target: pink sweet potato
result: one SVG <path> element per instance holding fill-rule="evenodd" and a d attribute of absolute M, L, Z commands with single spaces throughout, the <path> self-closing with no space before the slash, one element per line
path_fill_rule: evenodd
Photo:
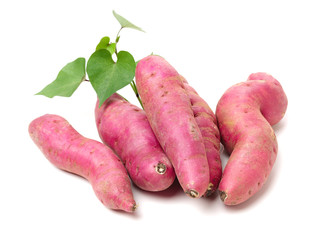
<path fill-rule="evenodd" d="M 209 169 L 202 135 L 196 122 L 190 100 L 180 76 L 176 70 L 165 60 L 161 57 L 157 56 L 148 56 L 138 62 L 136 70 L 136 77 L 137 89 L 140 95 L 149 122 L 160 144 L 171 161 L 180 184 L 185 192 L 192 197 L 201 197 L 207 190 L 209 183 Z"/>
<path fill-rule="evenodd" d="M 174 182 L 175 176 L 173 167 L 160 145 L 153 132 L 147 119 L 145 112 L 141 109 L 127 101 L 119 95 L 115 93 L 105 101 L 100 108 L 97 100 L 95 111 L 96 122 L 99 134 L 103 142 L 114 150 L 123 161 L 132 180 L 136 185 L 142 189 L 149 191 L 159 191 L 167 189 Z"/>
<path fill-rule="evenodd" d="M 209 106 L 188 83 L 185 78 L 181 77 L 188 95 L 190 99 L 194 116 L 202 135 L 205 147 L 209 167 L 210 179 L 210 183 L 207 191 L 204 196 L 208 197 L 217 189 L 221 179 L 222 173 L 222 168 L 220 156 L 220 135 L 215 114 L 214 113 Z"/>
<path fill-rule="evenodd" d="M 287 98 L 279 82 L 270 75 L 263 73 L 256 73 L 249 76 L 247 81 L 235 85 L 228 89 L 218 102 L 216 114 L 223 143 L 227 151 L 231 154 L 224 171 L 222 179 L 219 186 L 220 196 L 226 205 L 235 205 L 244 202 L 262 188 L 268 177 L 276 159 L 278 146 L 275 134 L 271 126 L 280 121 L 284 115 L 287 107 Z"/>
<path fill-rule="evenodd" d="M 86 138 L 81 135 L 63 118 L 59 116 L 47 114 L 32 121 L 29 126 L 29 132 L 32 139 L 51 163 L 61 169 L 81 176 L 87 179 L 91 184 L 98 198 L 107 208 L 123 210 L 129 212 L 133 212 L 136 207 L 131 188 L 131 183 L 125 168 L 120 160 L 112 150 L 103 144 L 94 140 Z"/>

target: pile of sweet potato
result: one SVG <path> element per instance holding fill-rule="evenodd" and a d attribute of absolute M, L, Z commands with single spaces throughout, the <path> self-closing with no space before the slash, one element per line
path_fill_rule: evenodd
<path fill-rule="evenodd" d="M 187 195 L 194 198 L 207 197 L 218 191 L 223 202 L 227 205 L 234 205 L 244 202 L 262 188 L 268 177 L 276 159 L 278 149 L 276 136 L 271 126 L 279 122 L 284 115 L 287 107 L 287 98 L 279 82 L 270 75 L 263 73 L 255 73 L 250 75 L 247 81 L 235 84 L 220 97 L 215 114 L 208 105 L 188 83 L 166 60 L 159 56 L 151 55 L 139 61 L 136 68 L 136 84 L 144 109 L 139 108 L 115 93 L 104 102 L 100 108 L 96 103 L 95 115 L 98 132 L 103 143 L 83 137 L 63 117 L 48 114 L 33 120 L 29 126 L 30 136 L 51 163 L 59 168 L 82 176 L 90 182 L 98 198 L 106 207 L 131 212 L 137 208 L 131 188 L 131 181 L 140 188 L 147 191 L 161 191 L 170 187 L 176 178 Z M 221 142 L 230 156 L 224 171 L 222 167 L 220 157 Z"/>

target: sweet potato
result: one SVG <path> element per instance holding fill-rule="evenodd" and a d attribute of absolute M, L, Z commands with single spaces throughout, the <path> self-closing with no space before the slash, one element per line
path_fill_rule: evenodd
<path fill-rule="evenodd" d="M 63 118 L 59 116 L 47 114 L 32 121 L 29 126 L 29 132 L 32 139 L 51 163 L 61 169 L 81 176 L 87 179 L 91 184 L 98 198 L 107 208 L 123 210 L 129 212 L 133 212 L 136 207 L 131 188 L 131 183 L 125 168 L 120 160 L 112 150 L 100 142 L 86 138 L 81 135 Z"/>
<path fill-rule="evenodd" d="M 209 169 L 202 135 L 196 122 L 189 97 L 178 73 L 166 60 L 159 56 L 151 55 L 140 60 L 136 68 L 136 77 L 137 89 L 140 95 L 149 123 L 162 147 L 172 163 L 177 177 L 185 193 L 194 198 L 201 197 L 207 190 L 209 183 Z"/>
<path fill-rule="evenodd" d="M 263 73 L 256 73 L 250 75 L 247 81 L 234 85 L 226 91 L 217 104 L 216 114 L 223 143 L 227 151 L 231 154 L 224 170 L 223 176 L 219 186 L 220 196 L 226 205 L 235 205 L 244 202 L 262 188 L 268 177 L 276 159 L 278 147 L 275 134 L 271 126 L 280 121 L 284 115 L 287 107 L 287 98 L 279 82 L 270 75 Z"/>
<path fill-rule="evenodd" d="M 119 95 L 115 93 L 105 101 L 100 108 L 98 100 L 95 109 L 95 115 L 98 132 L 103 142 L 114 150 L 122 160 L 133 182 L 142 189 L 149 191 L 159 191 L 167 189 L 174 182 L 175 176 L 173 167 L 160 145 L 153 132 L 147 119 L 145 112 L 141 109 L 127 101 Z"/>
<path fill-rule="evenodd" d="M 220 135 L 215 114 L 214 113 L 209 106 L 188 83 L 185 78 L 181 77 L 185 88 L 190 99 L 194 116 L 202 135 L 205 147 L 209 168 L 210 179 L 210 183 L 207 191 L 204 196 L 208 197 L 217 189 L 221 179 L 222 173 L 222 168 L 220 156 Z"/>

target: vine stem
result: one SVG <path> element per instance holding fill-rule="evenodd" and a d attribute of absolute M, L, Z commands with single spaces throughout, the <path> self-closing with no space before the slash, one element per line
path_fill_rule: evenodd
<path fill-rule="evenodd" d="M 143 110 L 144 110 L 144 108 L 138 92 L 137 89 L 136 85 L 134 80 L 133 79 L 130 83 L 130 85 L 132 88 L 136 96 L 136 97 L 138 100 Z"/>
<path fill-rule="evenodd" d="M 124 27 L 121 27 L 118 32 L 116 36 L 115 43 L 116 44 L 115 47 L 115 51 L 116 57 L 118 53 L 117 50 L 117 44 L 119 40 L 119 35 L 121 31 L 123 28 Z"/>

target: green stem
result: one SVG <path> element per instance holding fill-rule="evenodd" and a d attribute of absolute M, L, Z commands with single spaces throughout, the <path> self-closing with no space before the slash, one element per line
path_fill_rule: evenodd
<path fill-rule="evenodd" d="M 141 100 L 139 95 L 137 93 L 136 97 L 137 97 L 140 104 L 143 110 L 144 110 L 144 108 Z"/>
<path fill-rule="evenodd" d="M 131 83 L 130 81 L 130 86 L 131 86 L 136 96 L 136 97 L 138 100 L 143 110 L 144 110 L 144 109 L 141 99 L 137 90 L 136 84 L 135 83 L 133 79 Z"/>
<path fill-rule="evenodd" d="M 116 36 L 115 43 L 116 44 L 115 47 L 115 51 L 116 57 L 118 53 L 117 50 L 117 44 L 119 40 L 119 35 L 121 31 L 123 28 L 124 27 L 121 27 L 118 32 Z"/>
<path fill-rule="evenodd" d="M 117 44 L 118 40 L 118 39 L 120 32 L 123 28 L 124 27 L 121 27 L 118 32 L 116 36 L 116 40 L 115 41 Z"/>
<path fill-rule="evenodd" d="M 135 83 L 133 79 L 131 83 L 132 84 L 136 95 L 137 94 L 138 94 L 137 88 Z"/>

